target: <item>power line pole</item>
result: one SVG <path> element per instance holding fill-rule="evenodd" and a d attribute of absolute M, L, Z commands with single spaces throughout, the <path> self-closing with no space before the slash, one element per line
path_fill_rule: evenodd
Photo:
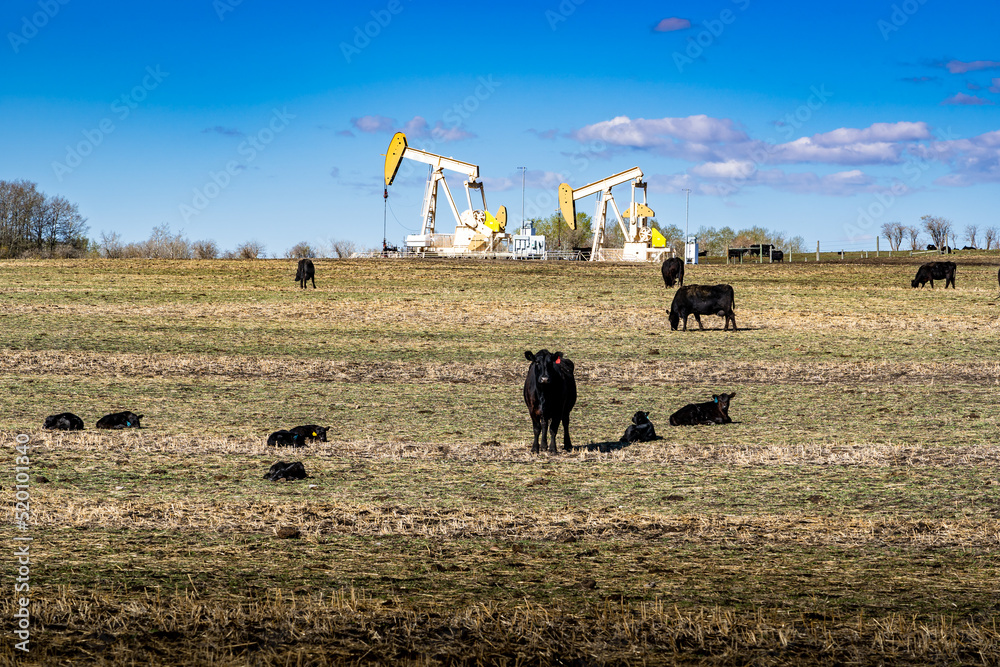
<path fill-rule="evenodd" d="M 522 205 L 521 226 L 523 229 L 525 223 L 524 214 L 524 203 L 525 181 L 526 167 L 522 166 L 517 168 L 522 171 Z"/>
<path fill-rule="evenodd" d="M 686 193 L 686 203 L 685 226 L 684 251 L 684 263 L 688 264 L 687 255 L 687 250 L 689 239 L 689 201 L 690 189 L 686 188 L 682 190 Z"/>

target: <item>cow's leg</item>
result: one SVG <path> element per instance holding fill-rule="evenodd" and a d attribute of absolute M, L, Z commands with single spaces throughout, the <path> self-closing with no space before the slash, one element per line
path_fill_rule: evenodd
<path fill-rule="evenodd" d="M 313 275 L 312 280 L 312 284 L 315 290 L 316 287 L 315 278 Z"/>
<path fill-rule="evenodd" d="M 557 418 L 550 419 L 548 424 L 550 437 L 548 449 L 550 454 L 557 454 L 557 434 L 559 426 L 559 419 Z"/>
<path fill-rule="evenodd" d="M 564 432 L 564 451 L 572 451 L 573 448 L 571 442 L 569 430 L 569 415 L 567 414 L 562 420 Z"/>
<path fill-rule="evenodd" d="M 700 319 L 700 315 L 696 312 L 694 315 L 699 326 L 699 329 L 703 331 L 704 329 L 702 322 Z"/>
<path fill-rule="evenodd" d="M 727 315 L 727 327 L 728 325 L 728 321 L 731 319 L 734 333 L 736 330 L 737 332 L 737 327 L 734 314 L 731 310 Z"/>
<path fill-rule="evenodd" d="M 542 432 L 542 426 L 540 417 L 532 414 L 533 429 L 534 437 L 533 439 L 532 454 L 539 454 L 539 438 Z"/>
<path fill-rule="evenodd" d="M 683 321 L 683 331 L 687 331 L 687 321 L 688 317 L 689 316 L 685 315 Z"/>

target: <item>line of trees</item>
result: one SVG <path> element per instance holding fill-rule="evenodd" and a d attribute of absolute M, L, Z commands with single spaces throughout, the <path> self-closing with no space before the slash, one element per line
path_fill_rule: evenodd
<path fill-rule="evenodd" d="M 51 197 L 38 190 L 37 184 L 26 180 L 5 181 L 0 179 L 0 258 L 30 257 L 78 257 L 87 253 L 89 244 L 86 220 L 79 212 L 77 205 L 60 196 Z"/>
<path fill-rule="evenodd" d="M 951 220 L 939 216 L 923 215 L 920 225 L 903 225 L 900 221 L 886 222 L 881 227 L 882 236 L 888 240 L 891 250 L 899 250 L 905 238 L 913 251 L 922 250 L 921 234 L 926 233 L 935 247 L 939 248 L 958 245 L 954 224 Z M 1000 248 L 1000 236 L 996 227 L 983 229 L 983 240 L 986 250 Z M 977 238 L 980 231 L 978 224 L 969 224 L 964 229 L 964 238 L 968 246 L 978 249 Z"/>

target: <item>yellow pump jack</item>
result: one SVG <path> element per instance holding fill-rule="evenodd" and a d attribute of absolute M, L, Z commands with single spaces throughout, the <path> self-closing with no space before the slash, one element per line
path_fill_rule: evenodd
<path fill-rule="evenodd" d="M 421 212 L 422 222 L 420 234 L 406 236 L 406 247 L 412 251 L 421 252 L 431 251 L 449 254 L 459 254 L 478 251 L 496 251 L 511 237 L 505 232 L 507 214 L 505 206 L 500 206 L 495 216 L 488 211 L 483 184 L 479 179 L 479 167 L 473 164 L 409 147 L 404 133 L 398 132 L 393 136 L 385 156 L 385 182 L 386 188 L 392 184 L 403 160 L 408 159 L 430 166 Z M 443 187 L 446 200 L 456 221 L 456 228 L 453 235 L 437 234 L 435 230 L 438 188 L 439 184 Z M 468 208 L 460 214 L 445 179 L 444 170 L 454 171 L 465 175 L 464 186 Z M 473 209 L 471 191 L 475 189 L 479 191 L 482 199 L 482 209 Z"/>

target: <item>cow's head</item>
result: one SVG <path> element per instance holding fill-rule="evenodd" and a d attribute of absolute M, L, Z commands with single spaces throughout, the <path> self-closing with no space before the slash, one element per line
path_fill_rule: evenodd
<path fill-rule="evenodd" d="M 918 287 L 919 283 L 917 279 L 916 278 L 911 281 L 911 287 L 916 288 Z"/>
<path fill-rule="evenodd" d="M 672 308 L 669 311 L 669 320 L 672 331 L 673 330 L 677 331 L 680 320 L 680 317 L 677 311 Z"/>
<path fill-rule="evenodd" d="M 649 422 L 648 418 L 649 412 L 637 411 L 634 415 L 632 419 L 632 423 L 636 425 L 640 425 Z"/>
<path fill-rule="evenodd" d="M 719 395 L 713 395 L 713 399 L 723 414 L 728 414 L 728 411 L 731 399 L 735 397 L 735 392 L 729 394 L 724 393 Z"/>
<path fill-rule="evenodd" d="M 140 428 L 140 421 L 143 417 L 143 415 L 137 415 L 134 413 L 128 412 L 125 417 L 126 419 L 126 426 L 131 427 Z"/>
<path fill-rule="evenodd" d="M 536 384 L 546 384 L 550 383 L 552 377 L 556 372 L 556 366 L 562 363 L 562 352 L 550 353 L 547 349 L 543 349 L 534 354 L 529 351 L 525 351 L 525 358 L 532 362 L 528 372 L 534 374 Z"/>
<path fill-rule="evenodd" d="M 323 427 L 317 426 L 313 433 L 313 437 L 317 437 L 321 442 L 327 442 L 327 433 L 330 427 Z"/>

